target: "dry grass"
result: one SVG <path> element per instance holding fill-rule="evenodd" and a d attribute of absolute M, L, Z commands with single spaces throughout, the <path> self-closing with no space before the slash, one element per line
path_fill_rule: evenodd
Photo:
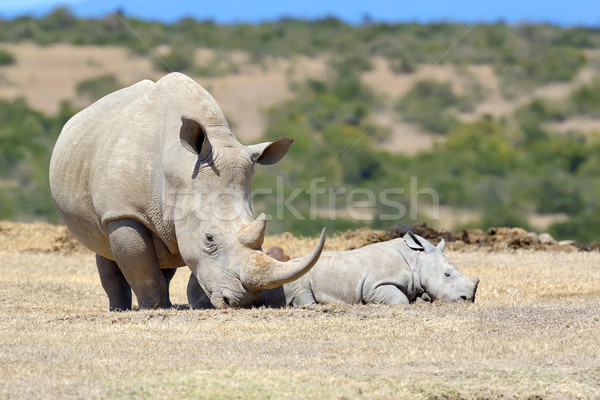
<path fill-rule="evenodd" d="M 511 252 L 452 252 L 448 254 L 465 274 L 482 278 L 475 304 L 417 304 L 406 307 L 372 306 L 322 306 L 298 309 L 198 310 L 181 309 L 109 313 L 91 253 L 68 247 L 53 247 L 64 227 L 3 224 L 0 237 L 0 398 L 269 398 L 280 399 L 313 398 L 595 398 L 600 396 L 600 253 Z M 292 255 L 313 243 L 308 239 L 300 240 L 282 236 L 268 238 L 267 244 L 280 244 Z M 182 268 L 174 278 L 172 301 L 184 306 L 188 271 Z M 38 251 L 31 242 L 20 251 L 11 250 L 15 242 L 32 236 L 41 247 Z M 331 239 L 330 248 L 349 247 L 354 237 Z"/>

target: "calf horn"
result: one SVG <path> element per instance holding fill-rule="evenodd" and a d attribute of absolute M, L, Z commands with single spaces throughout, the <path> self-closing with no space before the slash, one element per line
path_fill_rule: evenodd
<path fill-rule="evenodd" d="M 257 291 L 267 289 L 272 289 L 297 279 L 301 277 L 313 267 L 317 261 L 323 249 L 327 230 L 323 228 L 317 247 L 309 254 L 301 258 L 284 262 L 277 261 L 261 251 L 255 251 L 251 256 L 248 264 L 242 271 L 240 278 L 242 282 L 248 289 Z"/>

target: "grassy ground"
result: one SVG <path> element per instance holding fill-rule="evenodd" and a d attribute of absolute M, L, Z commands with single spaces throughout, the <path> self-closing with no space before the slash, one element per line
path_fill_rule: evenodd
<path fill-rule="evenodd" d="M 0 398 L 124 398 L 179 399 L 183 398 L 266 399 L 328 398 L 339 399 L 370 398 L 443 399 L 476 398 L 598 398 L 600 392 L 600 253 L 523 252 L 447 252 L 464 274 L 482 278 L 475 304 L 417 304 L 406 307 L 372 306 L 320 306 L 301 309 L 189 310 L 185 308 L 185 286 L 189 272 L 182 268 L 174 278 L 171 300 L 182 309 L 109 313 L 91 253 L 69 247 L 48 247 L 41 238 L 20 248 L 0 239 L 0 324 Z M 23 228 L 28 237 L 44 229 L 40 224 Z M 298 244 L 278 238 L 291 256 Z"/>

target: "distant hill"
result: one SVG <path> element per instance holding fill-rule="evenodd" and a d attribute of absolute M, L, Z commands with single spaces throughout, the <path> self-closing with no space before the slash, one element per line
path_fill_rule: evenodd
<path fill-rule="evenodd" d="M 457 42 L 468 28 L 460 24 L 370 24 L 353 27 L 333 18 L 315 21 L 284 20 L 260 25 L 219 25 L 186 19 L 167 26 L 115 15 L 99 20 L 76 19 L 63 7 L 41 19 L 23 18 L 5 21 L 0 28 L 0 98 L 6 113 L 18 115 L 4 118 L 0 127 L 0 218 L 56 219 L 48 193 L 44 165 L 60 127 L 69 116 L 109 92 L 146 78 L 155 80 L 171 70 L 180 70 L 193 77 L 215 96 L 242 142 L 249 143 L 284 133 L 297 138 L 293 149 L 279 168 L 259 169 L 254 187 L 277 189 L 275 174 L 284 172 L 288 183 L 307 188 L 314 176 L 326 176 L 325 188 L 366 188 L 379 195 L 386 188 L 406 189 L 394 199 L 408 210 L 403 217 L 392 221 L 379 218 L 390 213 L 390 207 L 380 203 L 361 208 L 363 221 L 351 219 L 343 195 L 333 203 L 321 198 L 316 218 L 294 222 L 288 213 L 282 222 L 271 224 L 273 231 L 311 232 L 316 224 L 330 224 L 335 229 L 368 225 L 380 228 L 417 218 L 447 228 L 523 225 L 539 230 L 550 229 L 555 236 L 591 240 L 596 238 L 595 218 L 600 185 L 596 178 L 597 136 L 600 129 L 600 32 L 590 28 L 562 28 L 545 25 L 481 25 Z M 414 203 L 410 193 L 410 176 L 418 178 L 419 188 L 432 188 L 439 196 L 439 208 L 423 195 Z M 274 211 L 273 199 L 257 197 L 255 209 Z M 332 203 L 337 222 L 329 221 Z M 307 207 L 301 195 L 297 207 Z"/>

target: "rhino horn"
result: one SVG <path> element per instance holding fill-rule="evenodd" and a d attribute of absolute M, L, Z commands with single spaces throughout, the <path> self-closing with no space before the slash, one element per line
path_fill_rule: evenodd
<path fill-rule="evenodd" d="M 258 250 L 256 249 L 260 249 L 263 243 L 266 229 L 266 217 L 264 213 L 261 213 L 259 217 L 253 222 L 242 229 L 240 231 L 238 234 L 238 241 L 243 245 L 248 248 Z"/>
<path fill-rule="evenodd" d="M 314 266 L 320 256 L 323 249 L 327 230 L 323 228 L 319 241 L 315 249 L 309 254 L 301 258 L 285 262 L 281 262 L 270 257 L 266 254 L 260 251 L 256 251 L 252 254 L 248 266 L 244 268 L 240 277 L 243 284 L 250 290 L 257 290 L 272 289 L 300 278 Z"/>

